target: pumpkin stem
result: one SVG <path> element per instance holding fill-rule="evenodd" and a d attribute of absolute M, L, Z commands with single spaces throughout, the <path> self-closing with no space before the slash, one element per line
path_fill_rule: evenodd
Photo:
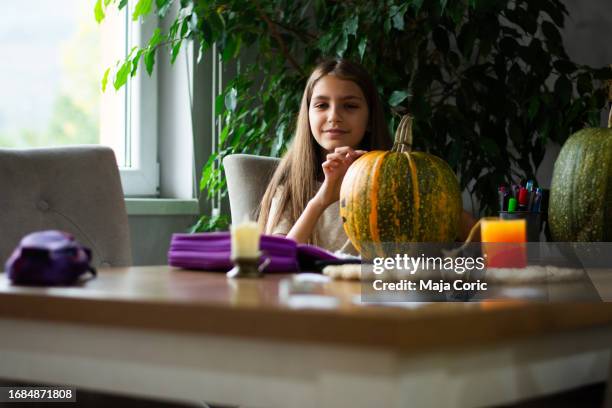
<path fill-rule="evenodd" d="M 391 151 L 398 152 L 410 152 L 412 147 L 412 141 L 413 137 L 412 132 L 412 127 L 413 117 L 408 114 L 403 116 L 398 127 L 396 131 L 394 144 Z"/>

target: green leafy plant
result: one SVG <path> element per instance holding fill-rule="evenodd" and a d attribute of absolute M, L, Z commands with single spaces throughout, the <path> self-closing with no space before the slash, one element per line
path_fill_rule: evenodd
<path fill-rule="evenodd" d="M 229 229 L 230 219 L 229 221 L 229 216 L 222 214 L 210 216 L 206 215 L 202 215 L 196 223 L 189 230 L 190 233 L 202 232 L 215 231 L 224 231 Z"/>
<path fill-rule="evenodd" d="M 362 62 L 373 76 L 387 108 L 389 126 L 393 131 L 398 121 L 397 112 L 409 111 L 415 115 L 416 148 L 443 157 L 458 174 L 461 184 L 480 204 L 481 212 L 490 213 L 496 209 L 497 185 L 522 177 L 536 179 L 535 172 L 543 158 L 548 140 L 563 143 L 570 134 L 586 125 L 596 126 L 606 99 L 601 80 L 612 77 L 609 67 L 595 68 L 574 64 L 566 54 L 560 33 L 567 11 L 559 0 L 439 0 L 435 1 L 411 0 L 294 1 L 290 0 L 181 0 L 168 32 L 156 31 L 145 48 L 134 48 L 126 60 L 118 64 L 113 73 L 113 85 L 119 89 L 136 72 L 142 59 L 148 73 L 153 69 L 156 51 L 167 48 L 173 61 L 187 38 L 199 44 L 200 56 L 215 43 L 219 44 L 224 62 L 241 58 L 246 48 L 253 52 L 255 60 L 241 64 L 242 69 L 216 100 L 216 112 L 223 124 L 218 152 L 211 155 L 203 168 L 200 189 L 210 195 L 226 189 L 224 178 L 217 174 L 223 169 L 215 165 L 224 155 L 241 152 L 277 156 L 284 152 L 292 135 L 301 95 L 308 73 L 321 57 L 346 57 Z M 138 0 L 132 13 L 134 20 L 154 15 L 165 17 L 173 0 Z M 107 6 L 125 7 L 126 0 L 97 0 L 95 16 L 100 22 Z M 110 75 L 108 70 L 103 79 L 104 87 Z"/>

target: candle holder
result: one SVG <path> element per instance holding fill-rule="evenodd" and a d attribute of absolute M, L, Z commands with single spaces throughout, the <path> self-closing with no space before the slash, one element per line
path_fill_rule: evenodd
<path fill-rule="evenodd" d="M 254 258 L 231 257 L 231 259 L 235 266 L 225 275 L 229 278 L 259 278 L 263 277 L 263 271 L 267 266 L 270 262 L 270 258 L 266 258 L 262 264 L 258 265 L 260 254 Z"/>

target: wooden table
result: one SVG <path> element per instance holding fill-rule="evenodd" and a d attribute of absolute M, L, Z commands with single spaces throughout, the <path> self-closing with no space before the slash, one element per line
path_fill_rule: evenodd
<path fill-rule="evenodd" d="M 359 303 L 360 283 L 333 282 L 317 285 L 315 304 L 301 302 L 313 297 L 285 296 L 292 275 L 270 275 L 258 280 L 227 280 L 223 274 L 177 270 L 164 266 L 100 269 L 98 278 L 75 288 L 32 288 L 11 286 L 4 275 L 0 273 L 0 377 L 30 382 L 66 383 L 85 388 L 181 401 L 204 401 L 254 407 L 341 407 L 468 406 L 500 404 L 604 380 L 608 375 L 612 337 L 612 304 L 604 302 L 552 303 L 516 301 L 469 303 L 426 303 L 386 305 L 366 305 Z M 612 300 L 612 273 L 603 270 L 590 276 L 602 300 Z"/>

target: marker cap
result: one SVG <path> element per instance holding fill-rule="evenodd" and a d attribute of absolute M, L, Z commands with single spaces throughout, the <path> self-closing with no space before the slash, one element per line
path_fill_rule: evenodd
<path fill-rule="evenodd" d="M 517 200 L 513 197 L 509 199 L 508 204 L 508 212 L 512 212 L 516 211 L 517 204 Z"/>

